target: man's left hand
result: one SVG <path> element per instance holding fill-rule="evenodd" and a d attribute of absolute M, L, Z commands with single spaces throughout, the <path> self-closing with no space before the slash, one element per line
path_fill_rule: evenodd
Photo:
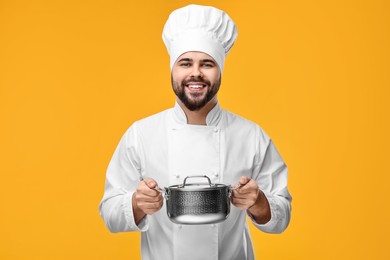
<path fill-rule="evenodd" d="M 253 206 L 256 202 L 258 198 L 259 192 L 259 188 L 256 182 L 250 178 L 246 176 L 242 176 L 240 179 L 238 188 L 233 188 L 232 196 L 231 197 L 231 201 L 233 205 L 243 210 L 246 210 Z"/>
<path fill-rule="evenodd" d="M 243 175 L 240 179 L 238 188 L 233 188 L 231 199 L 232 204 L 237 207 L 243 210 L 248 210 L 252 216 L 255 221 L 259 224 L 264 224 L 268 222 L 271 218 L 271 212 L 269 204 L 267 199 L 263 192 L 259 188 L 256 182 L 250 178 Z"/>

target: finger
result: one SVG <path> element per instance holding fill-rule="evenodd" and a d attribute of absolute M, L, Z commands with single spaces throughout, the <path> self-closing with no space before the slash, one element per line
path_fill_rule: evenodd
<path fill-rule="evenodd" d="M 233 205 L 239 208 L 243 209 L 247 209 L 251 207 L 253 204 L 254 206 L 255 200 L 245 199 L 236 198 L 232 198 L 231 201 Z"/>
<path fill-rule="evenodd" d="M 249 193 L 241 193 L 237 191 L 235 191 L 233 192 L 231 197 L 235 199 L 239 199 L 250 200 L 255 201 L 257 199 L 258 195 L 258 191 L 255 190 Z"/>
<path fill-rule="evenodd" d="M 242 195 L 246 194 L 251 193 L 251 190 L 253 190 L 247 187 L 243 186 L 235 190 L 234 191 L 237 196 L 239 195 L 237 194 L 242 194 Z"/>
<path fill-rule="evenodd" d="M 251 197 L 239 198 L 235 197 L 230 199 L 236 203 L 241 204 L 253 204 L 256 200 L 256 198 L 255 197 Z"/>
<path fill-rule="evenodd" d="M 159 210 L 162 206 L 163 205 L 162 202 L 155 202 L 151 203 L 141 202 L 138 205 L 141 209 L 146 210 Z"/>
<path fill-rule="evenodd" d="M 250 181 L 238 189 L 236 190 L 240 193 L 248 193 L 257 192 L 258 188 L 259 189 L 257 184 L 254 180 L 250 180 Z"/>
<path fill-rule="evenodd" d="M 245 201 L 249 199 L 252 199 L 247 197 L 247 196 L 233 196 L 230 198 L 234 201 Z"/>
<path fill-rule="evenodd" d="M 240 193 L 240 192 L 236 190 L 232 192 L 232 197 L 235 198 L 244 198 L 248 195 L 244 193 Z"/>
<path fill-rule="evenodd" d="M 137 201 L 144 202 L 152 203 L 157 202 L 163 201 L 162 195 L 156 196 L 157 197 L 151 196 L 149 196 L 141 193 L 137 193 L 136 196 Z"/>
<path fill-rule="evenodd" d="M 159 192 L 154 189 L 150 189 L 147 185 L 143 184 L 142 186 L 142 184 L 137 188 L 136 192 L 141 195 L 141 194 L 146 196 L 153 197 L 162 197 L 162 193 Z"/>
<path fill-rule="evenodd" d="M 143 187 L 141 186 L 138 188 L 136 192 L 140 194 L 142 194 L 146 196 L 152 197 L 156 197 L 161 194 L 157 191 L 153 189 L 151 189 L 145 185 Z"/>
<path fill-rule="evenodd" d="M 237 189 L 236 189 L 232 191 L 233 196 L 247 196 L 245 195 L 249 194 L 253 192 L 256 192 L 256 188 L 252 189 L 248 189 L 248 187 L 242 187 Z"/>
<path fill-rule="evenodd" d="M 162 200 L 155 202 L 149 202 L 141 200 L 138 200 L 137 203 L 138 208 L 142 210 L 144 213 L 149 215 L 154 213 L 161 209 L 163 205 L 163 200 Z"/>
<path fill-rule="evenodd" d="M 142 211 L 144 212 L 144 213 L 148 215 L 151 215 L 155 213 L 161 209 L 146 209 Z"/>
<path fill-rule="evenodd" d="M 243 201 L 234 200 L 233 198 L 232 203 L 233 205 L 238 208 L 243 209 L 244 209 L 244 210 L 249 208 L 250 206 L 249 204 Z"/>

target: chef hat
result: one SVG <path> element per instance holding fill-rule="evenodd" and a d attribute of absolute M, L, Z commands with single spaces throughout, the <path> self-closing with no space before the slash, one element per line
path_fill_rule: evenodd
<path fill-rule="evenodd" d="M 178 57 L 186 52 L 193 51 L 198 51 L 203 52 L 211 56 L 219 66 L 221 73 L 223 70 L 225 57 L 234 43 L 238 34 L 236 26 L 232 19 L 223 11 L 213 7 L 196 5 L 190 5 L 173 11 L 170 15 L 164 27 L 162 37 L 170 56 L 170 66 L 171 70 Z"/>

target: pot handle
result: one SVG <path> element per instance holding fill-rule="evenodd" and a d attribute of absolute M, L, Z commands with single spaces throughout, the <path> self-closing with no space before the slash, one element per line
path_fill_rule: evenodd
<path fill-rule="evenodd" d="M 165 188 L 161 188 L 158 186 L 154 187 L 156 188 L 152 188 L 155 190 L 161 193 L 162 193 L 163 197 L 167 200 L 169 199 L 169 189 Z"/>
<path fill-rule="evenodd" d="M 195 175 L 193 176 L 188 176 L 184 179 L 183 184 L 179 187 L 181 188 L 185 187 L 187 179 L 190 178 L 207 178 L 208 182 L 210 186 L 211 187 L 215 187 L 215 184 L 211 183 L 211 181 L 209 177 L 205 175 Z"/>
<path fill-rule="evenodd" d="M 162 188 L 158 186 L 154 187 L 156 188 L 152 188 L 155 190 L 161 193 L 162 193 L 163 197 L 167 200 L 169 199 L 169 189 L 165 188 Z M 139 181 L 143 181 L 145 179 L 142 176 L 142 174 L 139 179 L 141 180 Z"/>

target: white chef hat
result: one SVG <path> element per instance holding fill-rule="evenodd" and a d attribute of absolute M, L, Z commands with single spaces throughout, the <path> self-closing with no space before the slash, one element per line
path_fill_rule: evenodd
<path fill-rule="evenodd" d="M 164 27 L 162 37 L 170 56 L 170 66 L 171 70 L 178 57 L 186 52 L 193 51 L 198 51 L 203 52 L 211 56 L 217 63 L 222 73 L 223 70 L 225 57 L 234 43 L 238 34 L 236 26 L 232 19 L 223 11 L 213 7 L 196 5 L 189 5 L 176 10 L 171 13 Z"/>

